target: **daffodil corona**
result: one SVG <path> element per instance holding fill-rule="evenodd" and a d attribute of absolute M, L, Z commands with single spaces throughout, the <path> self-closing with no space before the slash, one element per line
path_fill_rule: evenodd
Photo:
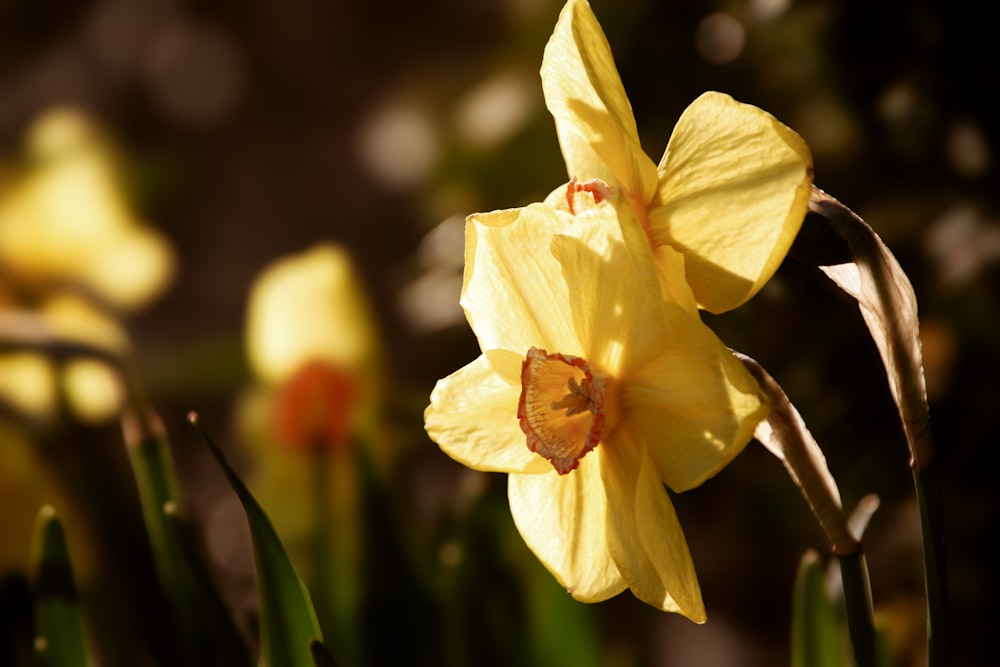
<path fill-rule="evenodd" d="M 557 208 L 546 204 L 471 216 L 467 224 L 465 280 L 461 302 L 483 352 L 479 358 L 437 384 L 425 415 L 427 431 L 446 453 L 474 469 L 509 472 L 509 500 L 516 525 L 531 549 L 576 599 L 601 601 L 629 588 L 646 603 L 702 621 L 705 614 L 691 558 L 664 483 L 677 492 L 692 488 L 717 472 L 744 447 L 766 409 L 754 381 L 698 316 L 697 304 L 684 279 L 684 257 L 667 247 L 654 251 L 619 189 L 577 190 Z"/>

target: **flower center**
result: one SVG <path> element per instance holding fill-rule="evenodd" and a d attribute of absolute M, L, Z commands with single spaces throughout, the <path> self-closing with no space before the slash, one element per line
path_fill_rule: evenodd
<path fill-rule="evenodd" d="M 581 458 L 595 446 L 610 428 L 605 407 L 608 377 L 593 374 L 587 362 L 583 358 L 556 353 L 550 354 L 544 350 L 532 347 L 528 352 L 522 366 L 521 380 L 522 388 L 518 408 L 519 426 L 526 435 L 528 448 L 549 460 L 558 473 L 565 474 L 576 468 Z"/>
<path fill-rule="evenodd" d="M 574 176 L 567 185 L 566 194 L 566 199 L 569 212 L 574 215 L 581 211 L 591 208 L 612 197 L 615 191 L 614 187 L 599 179 L 590 179 L 580 182 Z"/>
<path fill-rule="evenodd" d="M 361 385 L 360 378 L 348 369 L 332 365 L 323 361 L 312 361 L 303 366 L 277 390 L 274 403 L 275 424 L 281 443 L 296 451 L 313 454 L 317 448 L 334 450 L 346 446 L 355 432 Z"/>

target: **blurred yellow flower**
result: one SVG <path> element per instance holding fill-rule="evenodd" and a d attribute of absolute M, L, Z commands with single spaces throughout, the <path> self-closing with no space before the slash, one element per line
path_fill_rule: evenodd
<path fill-rule="evenodd" d="M 380 349 L 374 319 L 348 253 L 333 244 L 320 244 L 304 252 L 280 259 L 264 270 L 253 285 L 248 302 L 246 334 L 246 346 L 251 366 L 255 374 L 273 395 L 274 423 L 283 445 L 306 451 L 318 444 L 303 439 L 323 439 L 328 446 L 339 446 L 370 418 L 373 394 L 378 390 L 377 384 Z"/>
<path fill-rule="evenodd" d="M 0 402 L 5 403 L 8 408 L 31 418 L 47 417 L 53 408 L 56 398 L 56 376 L 50 361 L 44 355 L 34 352 L 16 352 L 0 354 Z"/>
<path fill-rule="evenodd" d="M 69 361 L 63 371 L 63 380 L 70 409 L 77 418 L 86 423 L 102 423 L 119 414 L 125 400 L 125 390 L 121 377 L 104 362 L 93 359 L 83 358 Z"/>
<path fill-rule="evenodd" d="M 321 361 L 312 361 L 303 366 L 276 390 L 274 398 L 276 429 L 283 444 L 297 451 L 315 453 L 319 448 L 333 449 L 346 447 L 356 434 L 357 402 L 361 381 L 355 374 L 344 368 Z"/>
<path fill-rule="evenodd" d="M 545 50 L 541 72 L 546 103 L 555 120 L 559 140 L 570 177 L 587 187 L 621 187 L 654 246 L 668 245 L 684 254 L 687 278 L 701 307 L 716 313 L 734 308 L 753 296 L 775 272 L 795 237 L 806 212 L 812 179 L 812 160 L 804 140 L 766 112 L 716 92 L 704 93 L 681 114 L 658 166 L 643 152 L 633 114 L 605 36 L 586 0 L 568 0 Z M 573 185 L 556 190 L 548 201 L 573 200 Z"/>
<path fill-rule="evenodd" d="M 39 118 L 29 129 L 25 167 L 0 180 L 0 333 L 11 338 L 11 344 L 38 352 L 37 365 L 52 386 L 45 401 L 30 398 L 32 382 L 0 388 L 0 399 L 21 407 L 24 417 L 54 416 L 61 397 L 75 418 L 95 424 L 117 416 L 125 399 L 122 380 L 113 365 L 89 356 L 82 348 L 124 357 L 129 353 L 129 339 L 116 317 L 117 312 L 137 308 L 164 289 L 172 272 L 172 251 L 164 238 L 138 220 L 130 210 L 120 185 L 112 145 L 84 114 L 68 108 L 53 110 Z M 69 354 L 72 359 L 58 364 L 42 354 Z M 36 401 L 29 411 L 23 401 Z"/>
<path fill-rule="evenodd" d="M 21 308 L 0 302 L 0 333 L 17 352 L 0 353 L 0 401 L 31 421 L 55 418 L 61 397 L 73 417 L 85 423 L 101 423 L 117 417 L 126 399 L 124 384 L 119 369 L 107 361 L 80 352 L 86 349 L 105 355 L 124 357 L 129 353 L 129 341 L 123 328 L 105 312 L 88 300 L 74 293 L 55 291 L 32 309 Z M 52 357 L 68 354 L 69 358 L 58 362 Z"/>
<path fill-rule="evenodd" d="M 305 364 L 317 360 L 356 369 L 373 369 L 378 363 L 379 347 L 373 318 L 347 251 L 332 244 L 320 244 L 302 253 L 280 259 L 263 271 L 252 288 L 248 304 L 246 344 L 251 365 L 257 376 L 269 384 L 284 381 Z"/>
<path fill-rule="evenodd" d="M 237 412 L 242 434 L 254 464 L 253 487 L 312 592 L 324 631 L 336 635 L 346 653 L 352 650 L 360 606 L 363 563 L 362 459 L 373 459 L 377 469 L 384 469 L 390 453 L 378 428 L 381 352 L 378 332 L 363 286 L 346 249 L 324 242 L 299 253 L 280 258 L 264 269 L 255 280 L 248 297 L 245 346 L 257 383 L 243 395 Z"/>
<path fill-rule="evenodd" d="M 172 275 L 172 251 L 164 238 L 137 219 L 128 207 L 118 183 L 109 144 L 82 114 L 65 108 L 43 115 L 30 130 L 28 169 L 9 183 L 0 183 L 0 267 L 20 283 L 38 284 L 44 287 L 78 285 L 116 308 L 129 309 L 142 305 L 162 290 Z"/>
<path fill-rule="evenodd" d="M 74 418 L 87 423 L 101 423 L 117 417 L 126 397 L 120 370 L 108 361 L 77 353 L 87 348 L 103 355 L 125 356 L 129 350 L 129 341 L 121 326 L 89 301 L 69 292 L 55 292 L 31 310 L 0 303 L 0 333 L 12 348 L 21 351 L 0 353 L 0 401 L 28 420 L 44 420 L 56 417 L 61 398 Z M 69 358 L 58 362 L 52 357 L 69 354 Z"/>
<path fill-rule="evenodd" d="M 628 588 L 648 604 L 703 622 L 705 613 L 692 562 L 664 482 L 676 492 L 692 488 L 714 474 L 744 448 L 767 409 L 752 378 L 699 318 L 697 304 L 684 278 L 684 257 L 664 245 L 654 254 L 639 223 L 619 191 L 577 197 L 572 212 L 544 204 L 471 216 L 466 227 L 466 265 L 461 303 L 483 353 L 479 358 L 436 384 L 424 417 L 428 434 L 450 456 L 473 469 L 507 472 L 510 507 L 517 527 L 530 548 L 577 600 L 602 601 Z"/>

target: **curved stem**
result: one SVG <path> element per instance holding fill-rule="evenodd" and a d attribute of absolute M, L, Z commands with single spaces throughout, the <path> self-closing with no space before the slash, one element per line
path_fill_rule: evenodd
<path fill-rule="evenodd" d="M 860 544 L 856 553 L 837 556 L 840 564 L 848 628 L 855 659 L 856 667 L 873 667 L 875 663 L 875 651 L 876 641 L 873 620 L 873 606 L 867 566 Z"/>
<path fill-rule="evenodd" d="M 851 530 L 849 522 L 844 513 L 836 483 L 828 469 L 822 452 L 800 415 L 776 381 L 755 360 L 742 354 L 733 352 L 758 381 L 771 406 L 770 414 L 756 428 L 755 437 L 781 461 L 802 493 L 832 545 L 832 549 L 840 561 L 849 631 L 857 667 L 873 667 L 875 659 L 875 632 L 873 622 L 873 606 L 868 574 L 861 543 Z"/>
<path fill-rule="evenodd" d="M 914 484 L 921 517 L 926 589 L 928 613 L 928 657 L 929 667 L 940 667 L 948 664 L 948 650 L 947 635 L 949 602 L 945 583 L 946 579 L 944 532 L 944 523 L 941 482 L 936 461 L 920 470 L 913 469 Z"/>
<path fill-rule="evenodd" d="M 825 219 L 834 233 L 846 244 L 849 258 L 829 266 L 826 260 L 819 261 L 820 268 L 846 292 L 856 299 L 886 369 L 890 389 L 898 410 L 910 452 L 910 463 L 921 517 L 927 609 L 928 653 L 930 667 L 939 667 L 948 664 L 949 601 L 947 592 L 944 513 L 939 464 L 931 428 L 923 369 L 916 298 L 912 285 L 897 261 L 879 237 L 865 221 L 836 199 L 813 187 L 808 220 Z"/>

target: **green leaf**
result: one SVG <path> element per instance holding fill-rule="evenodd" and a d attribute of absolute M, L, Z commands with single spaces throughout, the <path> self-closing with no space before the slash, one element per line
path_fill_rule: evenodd
<path fill-rule="evenodd" d="M 531 653 L 531 663 L 539 665 L 570 664 L 576 667 L 598 667 L 602 660 L 600 634 L 595 626 L 592 607 L 577 602 L 535 558 L 525 563 L 528 588 L 526 592 L 529 618 L 529 649 Z M 566 637 L 572 637 L 573 641 L 566 641 Z"/>
<path fill-rule="evenodd" d="M 294 569 L 271 521 L 241 479 L 228 463 L 225 455 L 208 434 L 198 426 L 199 431 L 242 504 L 247 517 L 253 544 L 260 604 L 261 648 L 264 664 L 274 667 L 315 667 L 312 644 L 322 641 L 322 635 L 309 594 L 303 582 Z M 197 427 L 197 416 L 191 413 L 188 420 Z"/>
<path fill-rule="evenodd" d="M 185 518 L 165 431 L 157 416 L 150 413 L 143 419 L 129 412 L 123 420 L 123 434 L 137 486 L 159 581 L 171 606 L 171 619 L 177 632 L 175 659 L 192 664 L 252 664 L 250 653 L 212 579 L 202 550 L 191 527 Z"/>
<path fill-rule="evenodd" d="M 817 553 L 810 551 L 803 556 L 797 575 L 794 596 L 792 628 L 792 667 L 842 667 L 846 664 L 844 652 L 842 631 L 838 621 L 837 611 L 825 588 L 823 571 Z"/>
<path fill-rule="evenodd" d="M 87 660 L 82 623 L 64 531 L 54 509 L 47 505 L 41 508 L 36 521 L 33 551 L 34 586 L 35 590 L 34 610 L 36 627 L 35 647 L 38 664 L 47 667 L 86 667 Z"/>
<path fill-rule="evenodd" d="M 324 645 L 319 640 L 312 640 L 309 645 L 310 650 L 314 663 L 315 667 L 337 667 L 337 664 Z"/>

